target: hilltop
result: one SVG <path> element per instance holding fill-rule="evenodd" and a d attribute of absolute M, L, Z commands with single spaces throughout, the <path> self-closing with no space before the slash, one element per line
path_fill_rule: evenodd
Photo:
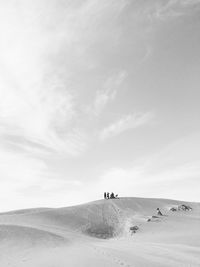
<path fill-rule="evenodd" d="M 127 198 L 100 200 L 76 206 L 61 208 L 39 208 L 14 211 L 0 214 L 0 237 L 1 241 L 0 266 L 11 266 L 16 267 L 31 266 L 42 266 L 46 267 L 55 266 L 117 266 L 121 265 L 128 266 L 188 266 L 199 266 L 200 244 L 200 231 L 199 227 L 200 219 L 200 203 L 193 203 L 173 200 L 163 199 Z M 157 216 L 156 210 L 159 207 L 164 216 Z M 192 208 L 188 211 L 182 210 L 182 205 Z"/>

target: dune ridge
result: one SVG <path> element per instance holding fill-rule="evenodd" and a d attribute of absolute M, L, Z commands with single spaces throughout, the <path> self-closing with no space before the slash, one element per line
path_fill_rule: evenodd
<path fill-rule="evenodd" d="M 42 266 L 46 267 L 55 266 L 134 266 L 200 266 L 200 232 L 199 228 L 200 216 L 200 203 L 193 203 L 174 200 L 160 199 L 130 198 L 120 198 L 122 199 L 99 200 L 81 205 L 63 208 L 47 208 L 29 209 L 4 213 L 0 213 L 0 239 L 1 243 L 0 262 L 0 266 L 23 266 Z M 192 208 L 190 211 L 178 210 L 177 207 L 184 204 Z M 164 216 L 157 216 L 156 211 L 159 206 Z M 130 230 L 135 226 L 139 227 L 134 231 Z M 10 256 L 9 251 L 12 251 L 12 257 Z M 172 207 L 176 211 L 171 211 Z"/>

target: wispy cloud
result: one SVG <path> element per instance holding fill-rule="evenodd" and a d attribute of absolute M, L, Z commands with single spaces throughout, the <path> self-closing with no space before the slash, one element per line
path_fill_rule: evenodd
<path fill-rule="evenodd" d="M 67 158 L 73 158 L 83 154 L 88 146 L 88 135 L 79 110 L 81 103 L 78 97 L 81 85 L 76 83 L 77 77 L 81 76 L 84 71 L 92 69 L 98 64 L 98 56 L 91 55 L 89 47 L 99 44 L 100 39 L 107 38 L 104 29 L 111 17 L 117 17 L 125 5 L 124 1 L 115 2 L 99 1 L 73 1 L 69 2 L 57 1 L 31 1 L 21 0 L 20 3 L 10 2 L 1 2 L 0 15 L 0 148 L 0 156 L 1 196 L 11 194 L 16 198 L 21 188 L 38 188 L 42 193 L 49 183 L 48 191 L 54 191 L 54 187 L 58 184 L 56 191 L 80 183 L 73 181 L 73 177 L 61 176 L 62 182 L 55 180 L 59 177 L 51 177 L 49 161 L 54 157 Z M 96 94 L 93 104 L 93 113 L 100 114 L 108 103 L 114 98 L 117 90 L 125 76 L 125 72 L 121 71 L 115 73 L 111 70 L 112 75 L 106 79 L 105 84 Z M 116 31 L 112 38 L 116 38 Z M 115 25 L 111 22 L 110 28 Z M 96 30 L 100 28 L 101 34 Z M 108 36 L 110 37 L 110 30 Z"/>
<path fill-rule="evenodd" d="M 160 20 L 165 20 L 170 18 L 174 18 L 182 16 L 189 12 L 190 12 L 190 8 L 193 10 L 195 10 L 196 5 L 200 4 L 200 1 L 198 0 L 168 0 L 170 1 L 162 2 L 157 2 L 155 6 L 155 11 L 154 9 L 152 16 Z"/>
<path fill-rule="evenodd" d="M 14 3 L 3 3 L 0 12 L 0 56 L 1 60 L 0 67 L 0 123 L 3 127 L 4 135 L 11 136 L 10 129 L 12 129 L 12 135 L 18 137 L 20 136 L 31 143 L 37 143 L 48 148 L 66 153 L 70 155 L 77 155 L 82 153 L 87 146 L 86 133 L 77 125 L 80 117 L 77 111 L 80 105 L 77 101 L 78 90 L 76 82 L 77 76 L 83 71 L 94 68 L 98 62 L 96 56 L 91 56 L 89 47 L 99 44 L 100 38 L 107 38 L 104 34 L 104 28 L 111 16 L 116 19 L 126 5 L 124 1 L 114 2 L 102 1 L 100 5 L 98 1 L 73 2 L 68 3 L 52 1 L 46 1 L 42 3 L 35 1 L 28 4 L 23 0 L 18 5 Z M 96 93 L 91 109 L 93 114 L 99 115 L 115 97 L 118 88 L 125 78 L 126 72 L 121 70 L 105 80 L 105 84 Z M 101 35 L 96 31 L 100 27 Z M 115 26 L 112 21 L 109 27 Z M 112 38 L 116 38 L 116 32 Z"/>
<path fill-rule="evenodd" d="M 60 204 L 81 201 L 90 194 L 95 199 L 100 189 L 104 191 L 108 182 L 112 191 L 113 184 L 119 187 L 123 182 L 123 177 L 127 178 L 127 187 L 124 186 L 124 193 L 132 193 L 134 186 L 142 191 L 149 177 L 154 186 L 161 175 L 167 186 L 168 177 L 189 177 L 190 173 L 194 178 L 199 172 L 197 165 L 198 159 L 182 161 L 182 166 L 175 161 L 187 153 L 194 150 L 194 144 L 182 145 L 186 150 L 176 154 L 177 150 L 181 151 L 181 146 L 173 149 L 173 153 L 163 152 L 139 164 L 134 168 L 127 169 L 114 164 L 119 160 L 116 151 L 120 150 L 122 141 L 127 152 L 123 160 L 124 165 L 138 154 L 147 154 L 175 136 L 197 128 L 199 106 L 197 102 L 198 94 L 198 36 L 197 24 L 200 1 L 194 0 L 145 1 L 107 0 L 66 1 L 48 0 L 21 0 L 19 1 L 0 1 L 0 175 L 1 179 L 0 190 L 0 203 L 10 203 L 6 206 L 12 207 L 15 198 L 23 207 L 23 202 L 29 205 L 57 205 L 53 203 L 55 197 Z M 165 125 L 156 124 L 156 134 L 145 135 L 143 141 L 138 134 L 135 139 L 125 133 L 151 125 L 158 114 L 165 123 Z M 91 182 L 96 183 L 98 174 L 106 166 L 103 185 L 93 192 Z M 178 18 L 184 14 L 192 15 L 196 11 L 195 17 L 188 16 L 174 27 L 164 21 Z M 176 78 L 171 66 L 175 66 L 180 77 L 189 70 L 189 74 L 184 76 L 185 82 Z M 157 110 L 156 117 L 154 112 L 140 112 L 136 107 L 146 107 L 150 110 Z M 104 142 L 120 135 L 120 142 L 110 142 L 108 147 Z M 185 68 L 178 62 L 184 58 L 187 66 Z M 132 177 L 140 177 L 143 183 L 133 181 Z M 132 153 L 131 148 L 137 142 L 138 148 Z M 148 143 L 139 151 L 138 146 Z M 34 196 L 38 192 L 38 203 Z M 176 96 L 179 96 L 178 110 Z M 129 148 L 129 141 L 134 143 Z M 169 40 L 168 35 L 175 37 Z M 170 115 L 177 111 L 176 116 Z M 186 118 L 192 118 L 189 123 Z M 81 185 L 83 181 L 84 193 Z"/>
<path fill-rule="evenodd" d="M 66 67 L 57 62 L 53 62 L 53 56 L 62 46 L 68 39 L 68 46 L 73 44 L 73 37 L 69 43 L 69 36 L 66 37 L 60 33 L 65 32 L 65 23 L 63 22 L 61 29 L 58 34 L 55 28 L 49 31 L 50 21 L 41 20 L 39 14 L 51 11 L 51 4 L 46 12 L 46 8 L 41 5 L 40 13 L 38 13 L 38 3 L 27 5 L 24 0 L 23 3 L 16 8 L 15 5 L 3 4 L 4 8 L 0 12 L 0 29 L 1 33 L 0 40 L 0 55 L 1 59 L 0 70 L 0 121 L 1 131 L 4 136 L 13 136 L 12 144 L 15 139 L 19 144 L 20 136 L 22 140 L 26 140 L 26 146 L 34 143 L 55 151 L 61 151 L 67 154 L 72 155 L 79 154 L 80 149 L 76 150 L 77 148 L 85 146 L 85 140 L 80 138 L 81 130 L 74 129 L 71 123 L 76 116 L 76 100 L 74 94 L 70 88 L 69 74 L 61 75 Z M 58 42 L 50 42 L 53 35 Z M 79 131 L 79 137 L 77 138 L 77 131 Z M 25 143 L 22 141 L 21 146 Z"/>
<path fill-rule="evenodd" d="M 126 71 L 124 70 L 117 72 L 117 73 L 110 76 L 104 81 L 101 89 L 97 90 L 95 96 L 94 101 L 91 106 L 87 107 L 86 109 L 87 113 L 88 113 L 93 116 L 99 116 L 106 108 L 115 98 L 119 89 L 121 89 L 121 86 L 123 86 L 123 83 L 127 76 L 128 75 Z"/>
<path fill-rule="evenodd" d="M 103 140 L 107 139 L 120 134 L 128 130 L 137 128 L 145 125 L 151 123 L 155 116 L 154 112 L 147 112 L 145 113 L 137 113 L 125 116 L 102 130 L 100 134 L 100 139 Z"/>

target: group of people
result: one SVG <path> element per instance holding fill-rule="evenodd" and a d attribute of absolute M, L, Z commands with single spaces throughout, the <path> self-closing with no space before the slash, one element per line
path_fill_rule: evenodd
<path fill-rule="evenodd" d="M 105 192 L 104 193 L 104 199 L 114 199 L 118 198 L 118 194 L 116 195 L 112 192 L 113 193 Z"/>

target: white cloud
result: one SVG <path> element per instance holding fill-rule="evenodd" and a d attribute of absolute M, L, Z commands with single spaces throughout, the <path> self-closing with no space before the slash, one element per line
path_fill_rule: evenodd
<path fill-rule="evenodd" d="M 117 94 L 117 92 L 123 84 L 123 83 L 127 76 L 128 75 L 126 71 L 124 70 L 116 73 L 107 78 L 103 84 L 102 88 L 96 91 L 94 101 L 91 106 L 87 107 L 86 109 L 86 113 L 90 114 L 93 116 L 97 116 L 101 115 L 101 114 L 115 98 Z"/>
<path fill-rule="evenodd" d="M 153 112 L 148 112 L 144 113 L 137 113 L 125 116 L 116 122 L 113 123 L 107 127 L 103 129 L 100 133 L 100 139 L 104 140 L 109 138 L 120 134 L 130 129 L 134 129 L 145 125 L 150 123 L 154 119 L 154 115 L 155 116 Z"/>
<path fill-rule="evenodd" d="M 200 4 L 200 1 L 198 0 L 168 0 L 170 1 L 162 2 L 157 2 L 155 6 L 155 10 L 153 12 L 153 17 L 158 18 L 156 19 L 164 20 L 172 18 L 176 18 L 184 15 L 189 12 L 190 12 L 189 8 L 191 8 L 195 10 L 197 4 Z"/>
<path fill-rule="evenodd" d="M 94 103 L 93 114 L 97 115 L 101 114 L 101 112 L 105 109 L 106 105 L 114 99 L 116 95 L 116 90 L 98 90 L 96 93 L 95 99 Z"/>
<path fill-rule="evenodd" d="M 194 145 L 181 143 L 185 150 L 178 147 L 179 152 L 174 148 L 172 154 L 165 152 L 143 161 L 134 168 L 109 168 L 102 177 L 101 185 L 94 191 L 90 175 L 96 184 L 96 169 L 109 164 L 117 159 L 114 151 L 110 151 L 111 161 L 104 158 L 99 165 L 99 160 L 106 151 L 105 147 L 95 143 L 97 129 L 103 129 L 98 135 L 100 140 L 105 140 L 121 134 L 126 131 L 147 125 L 154 120 L 154 112 L 136 113 L 120 117 L 115 121 L 110 121 L 111 117 L 123 109 L 125 102 L 117 101 L 118 93 L 125 85 L 128 93 L 123 99 L 134 97 L 140 106 L 143 93 L 147 94 L 146 100 L 148 106 L 156 105 L 166 124 L 157 126 L 158 135 L 150 136 L 148 142 L 155 141 L 155 136 L 161 135 L 162 140 L 171 140 L 173 133 L 177 135 L 182 126 L 186 126 L 187 120 L 183 116 L 171 118 L 174 106 L 169 113 L 167 108 L 176 97 L 162 100 L 159 85 L 164 84 L 163 91 L 167 88 L 167 83 L 162 83 L 164 76 L 159 74 L 160 59 L 165 59 L 163 45 L 167 39 L 160 43 L 160 33 L 166 32 L 166 27 L 162 28 L 163 22 L 159 19 L 172 18 L 193 10 L 199 1 L 195 0 L 159 1 L 143 3 L 120 0 L 59 1 L 55 0 L 21 0 L 19 1 L 1 1 L 0 16 L 0 177 L 1 181 L 0 192 L 2 208 L 18 206 L 57 205 L 77 203 L 89 197 L 96 198 L 100 190 L 104 191 L 107 186 L 115 191 L 122 190 L 123 194 L 132 195 L 136 192 L 142 195 L 150 189 L 152 194 L 162 187 L 162 180 L 166 188 L 173 179 L 181 180 L 185 176 L 184 184 L 191 173 L 194 184 L 199 171 L 197 159 L 193 158 L 191 162 L 187 159 L 177 163 L 181 155 L 192 154 Z M 190 109 L 188 104 L 188 114 L 192 119 L 187 131 L 192 131 L 195 120 L 194 107 Z M 171 46 L 166 57 L 166 67 L 171 66 L 175 59 L 170 57 Z M 191 27 L 192 41 L 197 43 L 196 27 Z M 187 43 L 175 40 L 181 51 L 184 46 L 189 52 Z M 155 47 L 156 66 L 153 59 L 145 64 Z M 149 92 L 144 81 L 157 85 Z M 175 79 L 169 77 L 169 83 L 176 83 L 173 88 L 181 88 Z M 89 145 L 93 146 L 83 158 L 78 159 L 87 149 Z M 140 90 L 133 92 L 131 85 L 133 81 Z M 193 83 L 199 84 L 191 72 L 191 88 Z M 180 104 L 184 98 L 187 85 L 182 91 Z M 148 145 L 140 153 L 148 153 L 150 149 Z M 82 110 L 85 105 L 89 106 L 88 113 Z M 126 109 L 129 109 L 132 101 L 129 100 Z M 92 164 L 90 172 L 84 170 Z M 178 26 L 183 28 L 187 21 Z M 171 34 L 176 37 L 176 29 Z M 192 59 L 190 64 L 198 63 Z M 178 126 L 173 128 L 177 119 Z M 172 93 L 169 87 L 168 96 Z M 137 182 L 132 177 L 138 177 Z M 149 101 L 148 94 L 152 94 Z M 77 178 L 73 180 L 73 173 Z M 80 181 L 84 181 L 83 187 Z"/>
<path fill-rule="evenodd" d="M 66 30 L 63 24 L 58 34 L 55 28 L 50 30 L 48 28 L 52 22 L 41 19 L 40 14 L 51 11 L 49 9 L 46 11 L 45 7 L 38 5 L 38 2 L 32 2 L 28 6 L 23 0 L 19 6 L 11 5 L 6 2 L 0 12 L 0 57 L 1 61 L 0 66 L 0 124 L 4 135 L 22 136 L 25 139 L 68 154 L 77 155 L 80 151 L 77 141 L 83 149 L 86 145 L 83 133 L 83 138 L 77 138 L 77 131 L 81 136 L 81 130 L 74 130 L 71 124 L 72 120 L 76 115 L 76 101 L 73 93 L 70 89 L 68 75 L 62 76 L 65 67 L 57 63 L 54 65 L 52 61 L 55 51 L 59 50 L 67 40 L 70 44 L 69 36 L 66 37 L 60 33 Z M 53 35 L 57 42 L 52 42 Z M 72 138 L 73 133 L 76 135 Z M 51 4 L 48 8 L 51 8 Z"/>

